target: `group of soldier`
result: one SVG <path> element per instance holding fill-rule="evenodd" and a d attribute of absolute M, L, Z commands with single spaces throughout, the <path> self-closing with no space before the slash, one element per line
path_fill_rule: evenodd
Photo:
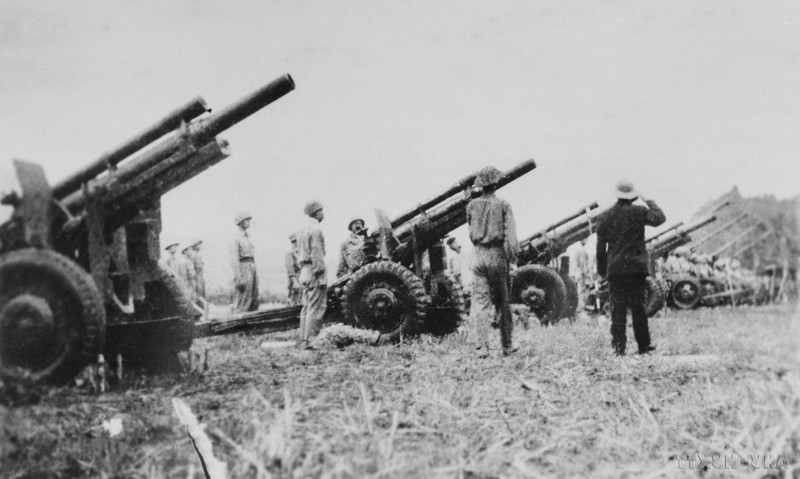
<path fill-rule="evenodd" d="M 187 243 L 181 249 L 181 244 L 177 242 L 173 242 L 167 245 L 166 249 L 167 253 L 166 263 L 167 267 L 181 279 L 191 300 L 196 303 L 205 301 L 206 293 L 206 287 L 204 275 L 204 265 L 203 260 L 200 254 L 202 241 L 198 239 L 194 239 Z"/>

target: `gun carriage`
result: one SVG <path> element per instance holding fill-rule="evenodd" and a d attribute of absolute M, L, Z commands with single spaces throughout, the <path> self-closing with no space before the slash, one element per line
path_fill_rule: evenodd
<path fill-rule="evenodd" d="M 224 109 L 205 115 L 209 108 L 201 98 L 196 98 L 130 140 L 51 187 L 40 165 L 15 159 L 14 163 L 22 192 L 6 194 L 1 202 L 14 208 L 10 219 L 0 226 L 0 376 L 7 379 L 40 382 L 68 382 L 84 366 L 103 352 L 112 362 L 120 355 L 127 364 L 148 367 L 174 363 L 178 351 L 188 349 L 193 341 L 194 320 L 199 314 L 175 274 L 159 262 L 160 202 L 161 196 L 231 155 L 227 142 L 215 136 L 295 89 L 293 79 L 285 74 Z M 173 131 L 171 135 L 145 151 L 139 152 Z"/>

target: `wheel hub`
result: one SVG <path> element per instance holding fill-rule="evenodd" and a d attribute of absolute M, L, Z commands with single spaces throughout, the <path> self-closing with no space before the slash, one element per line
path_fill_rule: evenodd
<path fill-rule="evenodd" d="M 0 311 L 0 338 L 3 338 L 2 349 L 3 357 L 15 364 L 21 362 L 26 363 L 28 359 L 46 355 L 46 350 L 51 342 L 55 322 L 53 312 L 45 299 L 27 293 L 16 297 L 7 303 Z"/>
<path fill-rule="evenodd" d="M 521 298 L 525 304 L 529 306 L 532 309 L 537 309 L 545 304 L 546 294 L 544 290 L 540 288 L 533 286 L 529 286 L 521 292 Z"/>
<path fill-rule="evenodd" d="M 402 320 L 401 313 L 402 305 L 395 289 L 390 285 L 382 283 L 376 283 L 364 291 L 362 298 L 362 304 L 369 317 L 368 321 L 371 327 L 381 331 L 388 331 L 394 329 Z"/>

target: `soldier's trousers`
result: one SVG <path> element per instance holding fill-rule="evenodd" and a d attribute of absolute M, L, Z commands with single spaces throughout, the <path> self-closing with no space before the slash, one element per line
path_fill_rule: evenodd
<path fill-rule="evenodd" d="M 625 354 L 626 338 L 627 309 L 630 307 L 634 334 L 640 353 L 650 346 L 650 338 L 648 321 L 645 304 L 645 283 L 646 275 L 642 274 L 612 276 L 608 278 L 610 304 L 611 308 L 611 324 L 612 346 L 617 354 Z"/>
<path fill-rule="evenodd" d="M 258 279 L 255 267 L 255 263 L 251 261 L 243 261 L 239 263 L 239 274 L 244 283 L 244 289 L 240 290 L 238 284 L 235 289 L 234 310 L 235 313 L 254 311 L 258 309 L 259 300 L 258 299 Z"/>
<path fill-rule="evenodd" d="M 509 349 L 512 345 L 513 320 L 510 308 L 510 274 L 509 264 L 504 249 L 500 246 L 488 246 L 476 245 L 474 252 L 472 296 L 471 315 L 471 320 L 476 327 L 483 329 L 483 335 L 489 334 L 482 328 L 494 321 L 499 326 L 502 348 Z M 477 339 L 488 341 L 488 336 Z"/>
<path fill-rule="evenodd" d="M 327 305 L 327 285 L 315 278 L 305 284 L 302 279 L 300 287 L 302 308 L 300 315 L 300 336 L 302 340 L 308 340 L 317 335 L 321 329 L 322 323 L 322 319 L 325 313 Z M 300 278 L 312 276 L 309 273 L 307 276 L 301 273 Z"/>

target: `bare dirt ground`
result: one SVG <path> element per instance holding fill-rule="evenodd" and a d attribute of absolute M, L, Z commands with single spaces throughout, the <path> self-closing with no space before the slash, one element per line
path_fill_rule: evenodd
<path fill-rule="evenodd" d="M 488 359 L 480 359 L 471 342 L 454 336 L 441 341 L 424 337 L 411 343 L 388 347 L 355 346 L 304 351 L 291 347 L 259 348 L 260 342 L 291 339 L 289 335 L 220 337 L 196 341 L 193 351 L 209 350 L 209 370 L 172 375 L 128 377 L 110 392 L 96 396 L 74 387 L 37 391 L 22 401 L 6 390 L 0 410 L 0 477 L 203 477 L 201 466 L 186 432 L 173 414 L 171 398 L 182 398 L 206 426 L 217 457 L 226 462 L 231 477 L 746 477 L 800 477 L 800 320 L 794 307 L 784 306 L 673 312 L 650 321 L 658 351 L 653 356 L 612 357 L 607 328 L 587 319 L 546 328 L 535 326 L 515 330 L 519 353 L 504 359 L 496 350 Z M 121 421 L 122 431 L 113 438 L 101 424 L 115 418 Z M 702 470 L 701 458 L 722 458 Z M 629 350 L 636 349 L 629 330 Z"/>

